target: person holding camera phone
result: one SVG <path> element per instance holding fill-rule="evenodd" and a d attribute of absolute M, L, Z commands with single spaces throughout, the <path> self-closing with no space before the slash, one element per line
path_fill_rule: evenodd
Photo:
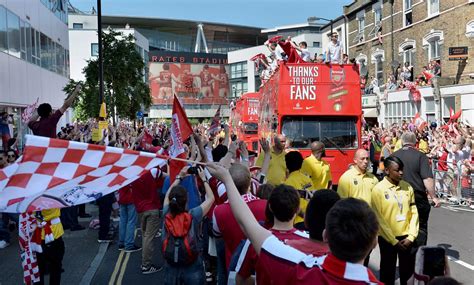
<path fill-rule="evenodd" d="M 388 285 L 395 283 L 395 274 L 398 255 L 399 262 L 400 284 L 402 285 L 407 284 L 407 282 L 414 272 L 415 258 L 416 251 L 412 244 L 418 235 L 419 227 L 418 213 L 415 201 L 414 189 L 406 182 L 402 180 L 404 163 L 397 157 L 391 156 L 384 160 L 384 164 L 386 177 L 373 188 L 371 204 L 380 224 L 379 239 L 378 237 L 380 252 L 380 281 Z"/>

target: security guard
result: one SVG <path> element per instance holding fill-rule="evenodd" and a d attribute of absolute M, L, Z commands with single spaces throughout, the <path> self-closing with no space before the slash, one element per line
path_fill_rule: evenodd
<path fill-rule="evenodd" d="M 371 205 L 372 190 L 375 185 L 379 182 L 377 178 L 371 173 L 367 171 L 369 163 L 369 154 L 366 150 L 362 149 L 358 149 L 354 156 L 354 165 L 341 176 L 339 180 L 337 191 L 341 198 L 350 198 L 348 197 L 357 198 L 363 200 Z"/>
<path fill-rule="evenodd" d="M 416 206 L 413 188 L 406 182 L 402 180 L 404 163 L 397 157 L 391 156 L 384 160 L 384 164 L 386 177 L 373 188 L 372 195 L 372 206 L 377 216 L 380 226 L 379 240 L 380 256 L 380 281 L 388 285 L 394 284 L 397 259 L 397 254 L 399 259 L 400 283 L 405 285 L 412 275 L 414 271 L 416 249 L 413 248 L 413 242 L 417 237 L 419 229 L 418 211 Z"/>
<path fill-rule="evenodd" d="M 301 230 L 305 230 L 304 221 L 304 214 L 306 210 L 312 191 L 316 190 L 313 185 L 311 179 L 300 171 L 303 163 L 303 158 L 300 152 L 296 151 L 289 151 L 285 156 L 286 166 L 289 172 L 288 177 L 284 183 L 285 184 L 293 187 L 299 192 L 300 196 L 300 212 L 296 217 L 294 223 L 296 228 Z"/>
<path fill-rule="evenodd" d="M 322 142 L 316 141 L 311 144 L 312 155 L 306 158 L 303 163 L 301 171 L 310 177 L 315 188 L 316 189 L 328 189 L 332 184 L 332 177 L 330 169 L 330 165 L 321 158 L 325 156 L 325 146 Z"/>

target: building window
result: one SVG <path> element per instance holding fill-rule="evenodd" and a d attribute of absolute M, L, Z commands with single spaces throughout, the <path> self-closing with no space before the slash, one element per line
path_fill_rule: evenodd
<path fill-rule="evenodd" d="M 311 45 L 315 48 L 320 48 L 320 42 L 313 42 L 313 45 Z"/>
<path fill-rule="evenodd" d="M 230 78 L 239 78 L 246 77 L 247 75 L 247 61 L 243 61 L 245 62 L 240 62 L 232 64 L 230 65 L 231 69 Z"/>
<path fill-rule="evenodd" d="M 409 46 L 404 49 L 402 55 L 403 53 L 403 62 L 404 64 L 407 63 L 410 65 L 408 66 L 413 66 L 413 61 L 414 57 L 413 50 L 413 46 Z"/>
<path fill-rule="evenodd" d="M 438 39 L 429 42 L 429 59 L 439 59 L 440 57 L 440 40 Z"/>
<path fill-rule="evenodd" d="M 404 26 L 408 26 L 412 24 L 413 23 L 412 18 L 412 0 L 404 0 Z"/>
<path fill-rule="evenodd" d="M 379 86 L 382 86 L 384 82 L 384 78 L 383 59 L 383 55 L 378 55 L 377 57 L 376 55 L 375 68 L 375 72 L 377 80 L 378 80 Z"/>
<path fill-rule="evenodd" d="M 20 58 L 21 54 L 20 53 L 20 21 L 18 16 L 11 12 L 12 11 L 7 10 L 7 26 L 8 30 L 7 34 L 8 46 L 8 53 L 13 56 Z"/>
<path fill-rule="evenodd" d="M 7 25 L 6 8 L 0 5 L 0 51 L 5 51 L 8 49 L 7 38 Z"/>
<path fill-rule="evenodd" d="M 407 121 L 411 121 L 414 117 L 416 112 L 417 112 L 416 107 L 414 102 L 410 101 L 406 101 L 402 102 L 392 102 L 386 103 L 386 122 L 389 126 L 394 123 L 399 123 L 403 120 Z"/>
<path fill-rule="evenodd" d="M 431 16 L 439 14 L 439 0 L 428 0 L 428 16 Z"/>
<path fill-rule="evenodd" d="M 358 18 L 358 32 L 361 33 L 362 31 L 362 34 L 365 28 L 365 16 L 360 16 L 362 17 Z"/>
<path fill-rule="evenodd" d="M 91 43 L 91 56 L 98 56 L 99 54 L 99 48 L 98 43 Z"/>
<path fill-rule="evenodd" d="M 83 23 L 73 23 L 73 29 L 83 29 Z"/>
<path fill-rule="evenodd" d="M 369 36 L 369 37 L 373 37 L 376 36 L 379 31 L 381 31 L 382 25 L 382 8 L 383 7 L 379 6 L 378 7 L 374 9 L 374 28 L 370 31 Z"/>
<path fill-rule="evenodd" d="M 231 85 L 231 90 L 232 92 L 231 97 L 234 98 L 240 97 L 245 93 L 248 91 L 248 83 L 243 81 L 238 81 L 240 82 L 232 82 Z"/>

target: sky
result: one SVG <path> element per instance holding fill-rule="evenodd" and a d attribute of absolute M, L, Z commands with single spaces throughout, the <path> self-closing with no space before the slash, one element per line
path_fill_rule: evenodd
<path fill-rule="evenodd" d="M 353 2 L 352 0 L 299 0 L 295 1 L 289 0 L 284 1 L 280 0 L 169 0 L 165 1 L 161 0 L 102 0 L 102 15 L 119 15 L 189 20 L 198 20 L 206 22 L 214 22 L 257 27 L 264 28 L 272 28 L 278 26 L 293 24 L 305 23 L 308 17 L 315 16 L 330 19 L 336 18 L 342 15 L 343 6 Z M 96 7 L 97 0 L 69 0 L 72 5 L 82 11 L 90 11 L 92 6 Z"/>

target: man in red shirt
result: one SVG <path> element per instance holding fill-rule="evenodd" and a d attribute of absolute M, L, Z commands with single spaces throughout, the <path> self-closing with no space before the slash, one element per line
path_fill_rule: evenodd
<path fill-rule="evenodd" d="M 37 114 L 33 115 L 29 121 L 28 126 L 32 131 L 34 135 L 47 137 L 52 138 L 56 138 L 56 132 L 57 124 L 59 120 L 63 114 L 72 104 L 78 95 L 81 90 L 81 85 L 78 84 L 72 94 L 66 98 L 61 108 L 52 113 L 52 108 L 50 104 L 46 103 L 40 104 L 37 110 Z M 40 119 L 38 122 L 38 117 Z"/>
<path fill-rule="evenodd" d="M 164 178 L 163 172 L 155 167 L 143 175 L 131 184 L 133 202 L 139 215 L 139 220 L 141 225 L 142 235 L 142 263 L 141 268 L 142 274 L 151 274 L 162 270 L 162 267 L 159 267 L 152 264 L 152 259 L 155 248 L 153 241 L 160 227 L 160 219 L 159 212 L 161 205 L 158 193 L 162 186 Z"/>
<path fill-rule="evenodd" d="M 287 185 L 281 184 L 272 191 L 268 200 L 267 211 L 267 220 L 274 225 L 270 230 L 280 241 L 299 240 L 307 240 L 309 237 L 307 233 L 296 229 L 293 226 L 295 217 L 299 211 L 299 193 L 292 187 Z M 257 254 L 251 245 L 248 239 L 242 248 L 240 254 L 234 252 L 234 257 L 239 256 L 235 269 L 237 273 L 236 280 L 236 284 L 253 284 L 251 275 L 255 271 L 256 274 L 257 284 L 271 284 L 271 276 L 268 276 L 265 270 L 259 262 Z M 231 273 L 228 279 L 231 279 Z"/>
<path fill-rule="evenodd" d="M 230 204 L 227 202 L 215 207 L 213 217 L 213 230 L 216 236 L 222 236 L 225 246 L 226 268 L 229 269 L 230 260 L 233 253 L 241 241 L 245 238 L 244 234 L 239 226 L 232 213 Z M 250 214 L 254 220 L 261 221 L 265 221 L 265 216 L 266 200 L 261 200 L 253 195 L 249 192 L 251 184 L 251 175 L 249 170 L 247 167 L 240 164 L 233 164 L 229 171 L 232 179 L 235 183 L 232 187 L 237 187 L 240 199 L 242 199 L 250 210 Z"/>
<path fill-rule="evenodd" d="M 252 245 L 259 256 L 259 261 L 272 278 L 273 284 L 381 284 L 369 269 L 363 266 L 364 260 L 371 250 L 376 246 L 379 227 L 375 214 L 366 202 L 352 198 L 344 199 L 337 202 L 327 214 L 326 227 L 323 233 L 324 240 L 328 243 L 331 253 L 321 257 L 316 257 L 304 253 L 285 244 L 258 223 L 248 206 L 242 199 L 227 169 L 215 163 L 208 163 L 207 167 L 213 176 L 224 182 L 232 212 L 236 220 L 251 241 Z"/>

